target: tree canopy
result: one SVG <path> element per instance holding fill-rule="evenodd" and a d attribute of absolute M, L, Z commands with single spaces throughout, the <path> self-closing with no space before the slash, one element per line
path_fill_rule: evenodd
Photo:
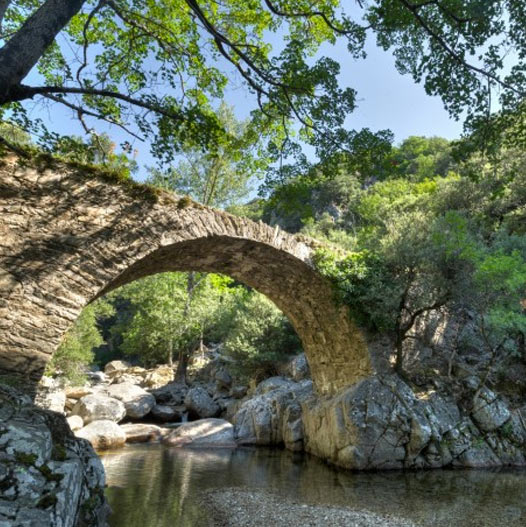
<path fill-rule="evenodd" d="M 212 151 L 223 143 L 229 134 L 216 115 L 217 103 L 228 88 L 241 82 L 258 103 L 249 123 L 253 142 L 266 141 L 266 150 L 276 163 L 280 175 L 287 174 L 287 159 L 306 163 L 297 140 L 314 146 L 320 160 L 331 159 L 335 152 L 358 154 L 379 148 L 380 154 L 391 139 L 389 132 L 346 129 L 344 120 L 356 107 L 356 92 L 351 88 L 342 88 L 337 81 L 341 65 L 329 57 L 319 57 L 320 45 L 345 39 L 351 60 L 365 57 L 365 41 L 370 35 L 383 48 L 393 50 L 398 70 L 423 83 L 427 93 L 440 96 L 453 118 L 465 118 L 469 130 L 481 131 L 479 138 L 484 141 L 505 122 L 513 121 L 514 139 L 523 141 L 523 113 L 526 90 L 526 4 L 524 0 L 361 0 L 345 3 L 335 0 L 222 0 L 151 1 L 147 0 L 0 0 L 0 118 L 9 116 L 48 145 L 58 140 L 58 130 L 47 130 L 42 122 L 26 114 L 29 99 L 65 106 L 79 119 L 87 133 L 97 129 L 102 121 L 126 129 L 132 138 L 148 138 L 153 152 L 159 159 L 170 160 L 188 143 Z M 38 73 L 26 84 L 28 74 L 35 68 Z M 499 109 L 498 119 L 491 113 Z"/>

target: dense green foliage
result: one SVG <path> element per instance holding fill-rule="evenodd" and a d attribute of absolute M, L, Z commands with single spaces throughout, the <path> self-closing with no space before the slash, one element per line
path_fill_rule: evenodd
<path fill-rule="evenodd" d="M 397 366 L 402 369 L 402 350 L 419 316 L 441 309 L 464 310 L 472 313 L 477 330 L 477 345 L 492 355 L 518 353 L 526 331 L 526 318 L 521 300 L 526 296 L 526 158 L 520 150 L 504 149 L 490 160 L 477 154 L 460 163 L 454 161 L 451 145 L 446 140 L 411 137 L 391 152 L 392 170 L 379 181 L 366 180 L 359 174 L 339 174 L 332 178 L 305 176 L 278 189 L 263 211 L 263 216 L 333 244 L 334 249 L 319 250 L 316 259 L 317 268 L 334 282 L 339 298 L 350 307 L 353 317 L 371 331 L 391 335 L 397 354 Z"/>
<path fill-rule="evenodd" d="M 85 377 L 85 369 L 94 359 L 93 350 L 104 342 L 97 326 L 97 318 L 110 316 L 113 311 L 112 306 L 105 302 L 99 300 L 85 307 L 73 326 L 66 334 L 62 342 L 47 366 L 46 375 L 60 374 L 73 383 L 80 383 Z"/>
<path fill-rule="evenodd" d="M 234 307 L 230 324 L 226 333 L 222 335 L 225 353 L 233 359 L 232 369 L 241 377 L 252 378 L 258 381 L 270 376 L 277 374 L 276 365 L 287 356 L 301 351 L 301 345 L 289 322 L 273 303 L 260 294 L 252 293 L 242 297 Z"/>

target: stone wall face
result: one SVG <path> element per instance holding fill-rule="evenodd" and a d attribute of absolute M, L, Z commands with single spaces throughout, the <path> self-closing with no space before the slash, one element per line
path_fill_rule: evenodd
<path fill-rule="evenodd" d="M 331 394 L 371 374 L 369 355 L 365 338 L 349 319 L 346 309 L 334 303 L 331 285 L 317 273 L 310 262 L 314 242 L 298 238 L 268 226 L 198 205 L 173 194 L 161 193 L 155 200 L 137 197 L 126 185 L 106 181 L 64 166 L 40 170 L 19 166 L 15 158 L 4 158 L 0 167 L 0 372 L 20 374 L 37 381 L 64 334 L 86 304 L 98 296 L 135 279 L 159 272 L 196 270 L 221 273 L 231 276 L 265 294 L 289 317 L 303 343 L 316 387 L 320 393 Z"/>

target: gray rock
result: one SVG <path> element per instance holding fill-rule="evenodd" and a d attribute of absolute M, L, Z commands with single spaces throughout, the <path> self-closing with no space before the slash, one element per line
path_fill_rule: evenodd
<path fill-rule="evenodd" d="M 176 407 L 165 405 L 155 405 L 152 409 L 150 415 L 154 418 L 162 422 L 179 421 L 181 420 L 183 414 L 186 410 L 184 406 L 180 406 Z"/>
<path fill-rule="evenodd" d="M 183 424 L 165 436 L 162 440 L 163 444 L 174 446 L 197 447 L 227 447 L 232 448 L 237 446 L 234 437 L 234 430 L 233 425 L 222 419 L 207 418 Z"/>
<path fill-rule="evenodd" d="M 510 419 L 511 415 L 509 410 L 503 401 L 499 399 L 495 393 L 484 387 L 474 401 L 472 415 L 473 419 L 480 428 L 485 431 L 493 431 L 500 427 Z"/>
<path fill-rule="evenodd" d="M 126 415 L 133 419 L 141 419 L 149 413 L 155 405 L 155 400 L 154 396 L 138 386 L 128 383 L 122 383 L 118 384 L 113 384 L 108 387 L 107 390 L 108 395 L 123 402 L 126 409 Z"/>
<path fill-rule="evenodd" d="M 188 387 L 184 384 L 176 382 L 172 382 L 160 388 L 150 390 L 150 393 L 155 397 L 157 404 L 166 405 L 166 404 L 175 406 L 180 405 L 183 403 L 185 396 L 188 391 Z"/>
<path fill-rule="evenodd" d="M 126 370 L 127 369 L 131 367 L 131 366 L 128 362 L 120 360 L 115 360 L 106 364 L 104 369 L 104 373 L 107 374 L 112 374 L 118 371 Z"/>
<path fill-rule="evenodd" d="M 243 444 L 270 445 L 285 444 L 289 449 L 300 450 L 303 445 L 303 427 L 301 419 L 301 407 L 299 402 L 312 395 L 312 383 L 308 381 L 297 383 L 290 381 L 282 382 L 283 378 L 275 377 L 262 382 L 257 388 L 256 393 L 261 392 L 254 397 L 243 402 L 233 419 L 236 439 Z"/>
<path fill-rule="evenodd" d="M 109 420 L 96 420 L 98 421 L 93 421 L 75 433 L 77 437 L 88 440 L 95 449 L 102 450 L 122 447 L 126 441 L 126 435 L 123 429 L 113 421 Z"/>
<path fill-rule="evenodd" d="M 69 426 L 73 432 L 80 430 L 84 425 L 83 419 L 78 415 L 73 415 L 69 417 L 68 416 L 67 421 Z"/>
<path fill-rule="evenodd" d="M 60 390 L 56 391 L 39 392 L 35 400 L 35 404 L 40 407 L 46 409 L 62 414 L 63 414 L 65 410 L 66 400 L 66 395 L 64 391 Z"/>
<path fill-rule="evenodd" d="M 93 421 L 100 420 L 108 420 L 118 422 L 122 420 L 126 414 L 126 409 L 123 403 L 117 399 L 100 394 L 90 394 L 80 399 L 73 409 L 73 414 L 81 416 L 85 424 L 89 424 Z"/>
<path fill-rule="evenodd" d="M 220 410 L 219 406 L 210 396 L 206 390 L 200 387 L 190 388 L 185 397 L 184 403 L 191 416 L 196 416 L 200 418 L 204 418 L 213 417 L 219 414 Z"/>
<path fill-rule="evenodd" d="M 301 353 L 293 358 L 289 363 L 287 369 L 289 373 L 293 380 L 298 381 L 310 378 L 310 370 L 305 354 Z"/>
<path fill-rule="evenodd" d="M 266 379 L 257 385 L 255 392 L 255 395 L 261 395 L 273 390 L 280 389 L 293 389 L 297 384 L 293 381 L 287 378 L 279 376 L 277 376 Z"/>
<path fill-rule="evenodd" d="M 242 399 L 246 395 L 248 390 L 247 386 L 233 386 L 230 391 L 230 396 L 236 399 Z"/>
<path fill-rule="evenodd" d="M 55 527 L 72 527 L 80 525 L 103 526 L 108 509 L 101 491 L 105 484 L 103 466 L 88 442 L 73 437 L 64 416 L 38 408 L 13 390 L 0 386 L 0 478 L 2 485 L 0 496 L 0 526 Z M 46 507 L 42 506 L 51 494 L 56 498 Z M 91 504 L 90 511 L 81 506 L 87 501 Z"/>
<path fill-rule="evenodd" d="M 232 382 L 232 378 L 228 371 L 221 367 L 216 373 L 214 377 L 218 388 L 227 390 L 231 388 Z"/>

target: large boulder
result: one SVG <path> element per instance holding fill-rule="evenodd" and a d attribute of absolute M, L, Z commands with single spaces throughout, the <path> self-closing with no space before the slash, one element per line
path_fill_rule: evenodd
<path fill-rule="evenodd" d="M 67 424 L 64 416 L 38 408 L 32 404 L 30 399 L 4 386 L 0 386 L 0 526 L 25 526 L 74 527 L 81 525 L 99 527 L 106 525 L 105 518 L 109 509 L 105 501 L 103 491 L 105 484 L 104 470 L 99 459 L 88 442 L 74 437 Z"/>
<path fill-rule="evenodd" d="M 236 439 L 243 444 L 272 445 L 285 444 L 290 450 L 301 450 L 303 446 L 303 435 L 302 410 L 300 402 L 312 395 L 312 381 L 297 383 L 278 377 L 263 381 L 256 389 L 256 396 L 243 402 L 233 418 Z"/>
<path fill-rule="evenodd" d="M 218 415 L 220 411 L 219 405 L 213 400 L 205 389 L 201 387 L 194 387 L 189 390 L 185 396 L 184 403 L 189 412 L 191 417 L 204 418 L 213 417 Z"/>
<path fill-rule="evenodd" d="M 123 429 L 113 421 L 109 420 L 97 420 L 90 423 L 75 433 L 77 437 L 88 440 L 95 449 L 99 450 L 103 450 L 122 447 L 126 441 L 126 435 Z"/>
<path fill-rule="evenodd" d="M 182 424 L 172 431 L 167 434 L 162 440 L 163 444 L 171 446 L 200 447 L 227 447 L 231 448 L 236 447 L 236 443 L 234 439 L 234 429 L 232 424 L 224 420 L 220 419 L 208 418 Z"/>
<path fill-rule="evenodd" d="M 166 422 L 181 421 L 183 416 L 186 412 L 186 408 L 183 406 L 175 406 L 177 407 L 166 405 L 155 405 L 152 409 L 150 415 L 157 420 L 162 422 Z"/>
<path fill-rule="evenodd" d="M 159 388 L 150 390 L 150 392 L 155 398 L 157 403 L 163 405 L 168 405 L 177 406 L 182 404 L 188 389 L 187 385 L 179 382 L 172 382 Z"/>
<path fill-rule="evenodd" d="M 162 429 L 159 427 L 151 424 L 137 423 L 129 424 L 120 425 L 121 430 L 126 434 L 126 443 L 136 443 L 151 442 L 160 440 L 162 436 Z"/>
<path fill-rule="evenodd" d="M 69 417 L 68 416 L 67 421 L 69 426 L 73 432 L 80 430 L 84 426 L 84 422 L 82 418 L 78 415 L 73 415 Z"/>
<path fill-rule="evenodd" d="M 497 429 L 506 423 L 510 419 L 511 415 L 509 410 L 502 400 L 500 400 L 494 392 L 484 387 L 474 399 L 472 416 L 477 425 L 484 431 L 489 432 Z"/>
<path fill-rule="evenodd" d="M 39 383 L 35 399 L 35 404 L 42 408 L 63 414 L 65 410 L 66 399 L 66 395 L 59 380 L 44 376 Z"/>
<path fill-rule="evenodd" d="M 233 379 L 229 372 L 225 368 L 221 368 L 216 371 L 214 378 L 216 382 L 216 385 L 219 390 L 229 390 L 232 385 Z"/>
<path fill-rule="evenodd" d="M 119 360 L 115 360 L 106 364 L 104 369 L 104 373 L 107 374 L 113 374 L 118 371 L 121 371 L 126 370 L 132 366 L 128 363 L 129 362 Z"/>
<path fill-rule="evenodd" d="M 142 387 L 155 389 L 166 385 L 173 381 L 174 376 L 174 372 L 172 367 L 168 365 L 161 365 L 154 369 L 147 372 L 143 378 L 143 382 L 141 384 Z"/>
<path fill-rule="evenodd" d="M 147 415 L 155 405 L 155 400 L 154 396 L 138 386 L 128 383 L 121 383 L 119 384 L 112 384 L 106 390 L 109 396 L 123 402 L 126 409 L 126 415 L 133 419 L 140 419 Z"/>
<path fill-rule="evenodd" d="M 93 421 L 100 420 L 108 420 L 118 422 L 122 420 L 126 415 L 126 409 L 123 403 L 117 399 L 101 394 L 91 394 L 82 398 L 77 402 L 72 411 L 73 415 L 79 415 L 83 419 L 85 424 L 89 424 Z"/>

